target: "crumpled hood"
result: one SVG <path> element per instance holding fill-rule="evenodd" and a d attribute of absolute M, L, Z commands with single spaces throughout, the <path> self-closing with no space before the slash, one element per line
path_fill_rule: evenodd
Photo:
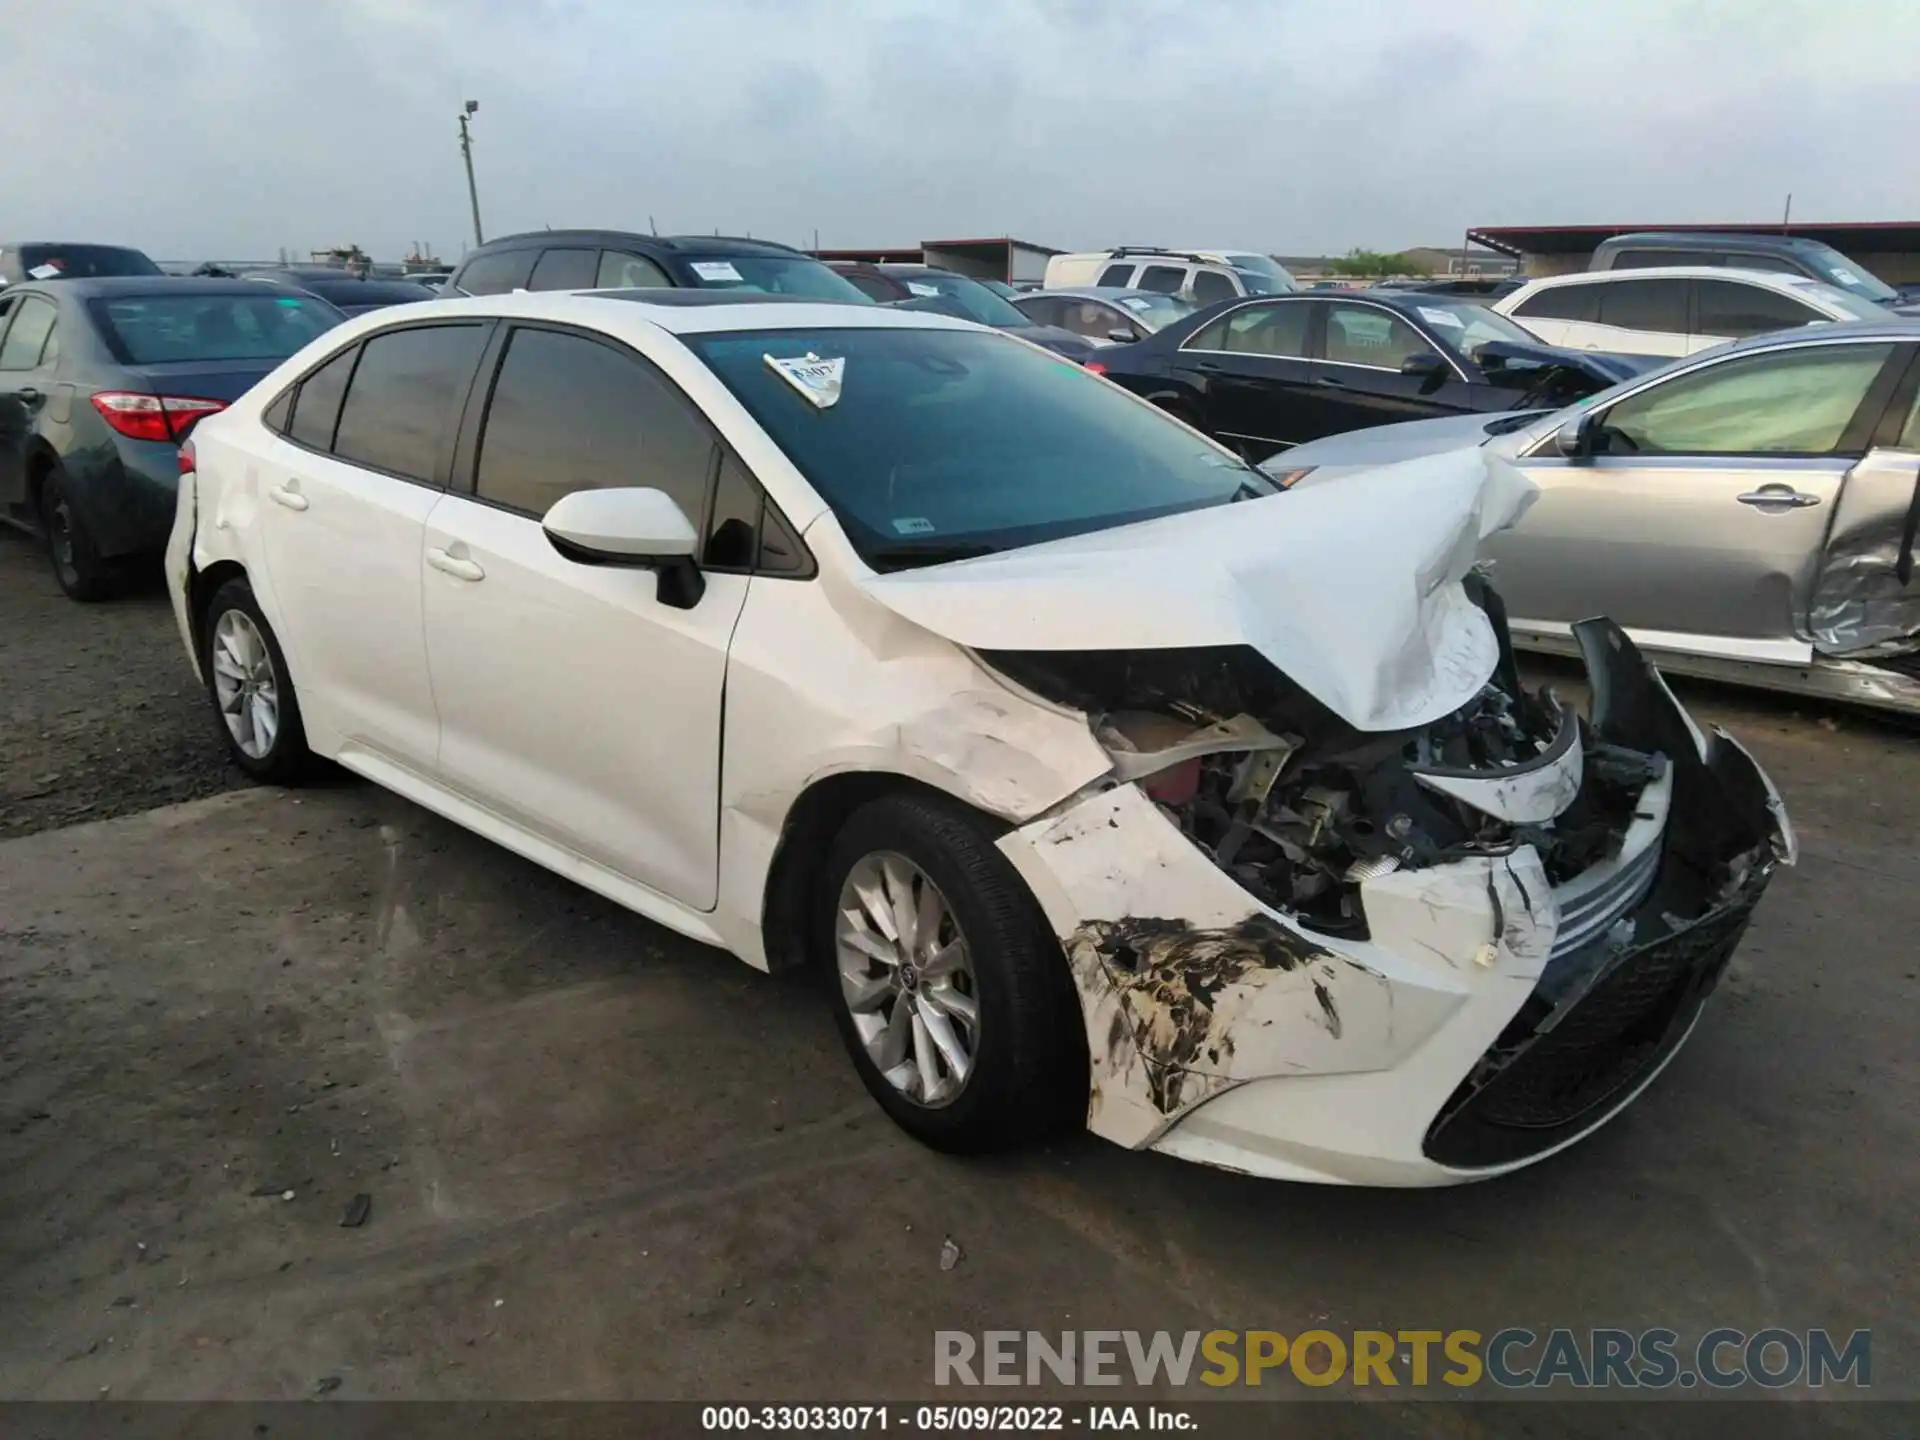
<path fill-rule="evenodd" d="M 1343 719 L 1365 731 L 1395 730 L 1432 722 L 1468 703 L 1492 674 L 1498 646 L 1490 623 L 1459 585 L 1484 538 L 1516 521 L 1538 493 L 1530 480 L 1501 458 L 1472 447 L 1370 470 L 1341 484 L 1210 508 L 970 560 L 863 578 L 857 583 L 876 601 L 914 623 L 972 649 L 1022 651 L 1153 649 L 1246 644 Z"/>

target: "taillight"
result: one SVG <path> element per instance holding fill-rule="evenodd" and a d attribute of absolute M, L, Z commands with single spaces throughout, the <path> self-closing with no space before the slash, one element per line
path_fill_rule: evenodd
<path fill-rule="evenodd" d="M 193 444 L 190 439 L 181 443 L 177 455 L 177 465 L 179 473 L 183 476 L 194 473 L 196 468 L 196 458 Z"/>
<path fill-rule="evenodd" d="M 194 397 L 162 396 L 133 392 L 102 391 L 90 397 L 94 406 L 108 425 L 118 433 L 135 439 L 168 442 L 181 441 L 198 420 L 226 408 L 228 402 Z"/>
<path fill-rule="evenodd" d="M 1108 367 L 1097 361 L 1089 360 L 1083 363 L 1083 368 L 1088 371 L 1097 375 L 1105 375 Z"/>

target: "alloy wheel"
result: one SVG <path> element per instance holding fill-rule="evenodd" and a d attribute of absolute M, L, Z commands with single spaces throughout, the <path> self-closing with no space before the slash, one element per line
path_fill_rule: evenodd
<path fill-rule="evenodd" d="M 962 1093 L 973 1070 L 979 1036 L 977 985 L 968 945 L 949 904 L 931 878 L 906 857 L 888 850 L 865 855 L 851 868 L 841 889 L 835 920 L 836 963 L 841 992 L 867 1054 L 881 1074 L 907 1099 L 928 1109 L 949 1105 Z"/>
<path fill-rule="evenodd" d="M 263 760 L 272 749 L 280 727 L 279 691 L 271 654 L 261 633 L 250 616 L 238 609 L 227 609 L 215 623 L 211 653 L 214 688 L 219 709 L 234 744 L 250 759 Z"/>

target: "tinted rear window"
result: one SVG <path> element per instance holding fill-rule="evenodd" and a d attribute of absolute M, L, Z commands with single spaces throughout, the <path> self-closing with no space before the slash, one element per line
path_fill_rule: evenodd
<path fill-rule="evenodd" d="M 87 278 L 155 276 L 163 273 L 149 257 L 135 249 L 107 246 L 28 244 L 20 248 L 21 269 L 24 275 L 35 278 Z M 33 277 L 33 271 L 50 266 L 57 273 L 49 276 Z"/>
<path fill-rule="evenodd" d="M 249 292 L 125 296 L 91 300 L 88 309 L 117 359 L 129 364 L 255 359 L 284 360 L 341 321 L 341 313 L 323 301 L 310 296 Z"/>
<path fill-rule="evenodd" d="M 445 325 L 403 329 L 375 335 L 366 342 L 342 407 L 333 449 L 338 458 L 424 482 L 433 483 L 443 440 L 457 401 L 463 400 L 489 330 L 483 325 Z M 296 428 L 302 416 L 297 406 Z"/>

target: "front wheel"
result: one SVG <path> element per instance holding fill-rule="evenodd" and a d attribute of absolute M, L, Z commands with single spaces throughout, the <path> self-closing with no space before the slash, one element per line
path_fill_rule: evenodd
<path fill-rule="evenodd" d="M 820 949 L 831 965 L 837 1024 L 869 1092 L 904 1130 L 937 1149 L 960 1152 L 1004 1148 L 1085 1117 L 1089 1073 L 1082 1017 L 1061 950 L 1029 892 L 972 811 L 944 798 L 899 792 L 872 802 L 851 816 L 832 846 L 820 899 Z"/>
<path fill-rule="evenodd" d="M 246 582 L 235 579 L 219 587 L 205 615 L 203 665 L 209 692 L 234 761 L 255 778 L 279 784 L 295 783 L 312 771 L 313 757 L 306 743 L 297 696 L 279 643 Z"/>

